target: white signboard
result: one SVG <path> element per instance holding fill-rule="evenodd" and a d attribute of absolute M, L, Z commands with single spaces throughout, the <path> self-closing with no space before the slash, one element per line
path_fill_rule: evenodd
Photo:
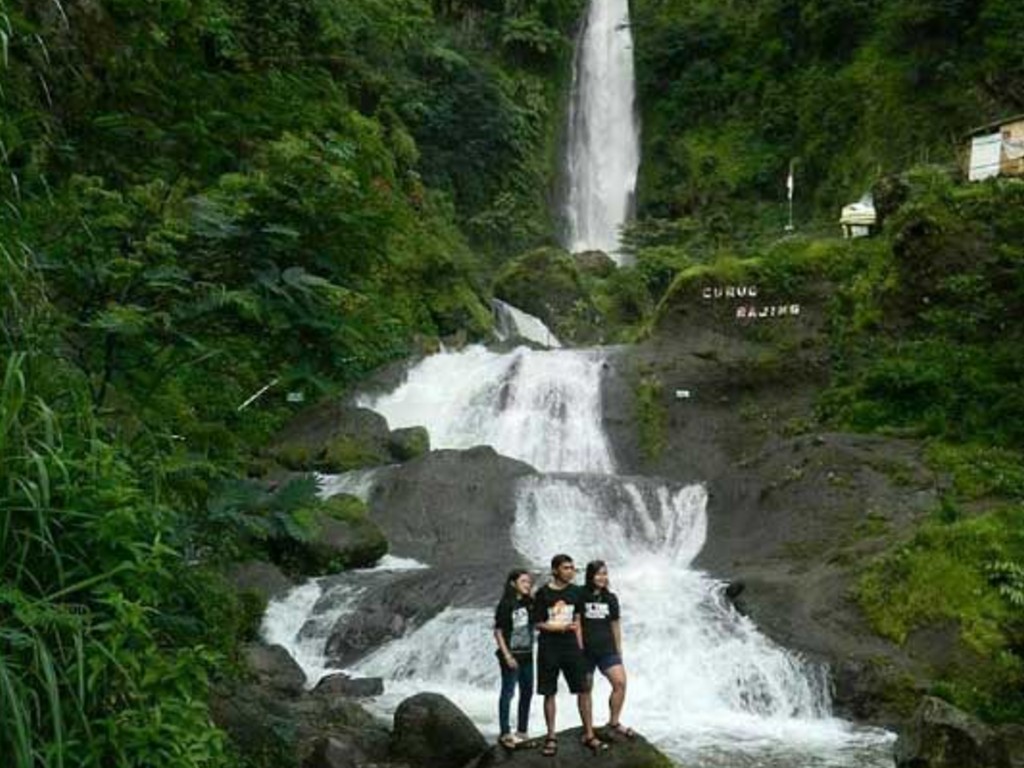
<path fill-rule="evenodd" d="M 973 137 L 972 141 L 970 158 L 969 181 L 978 181 L 997 176 L 1000 172 L 1002 141 L 1002 134 L 997 132 L 989 135 Z"/>

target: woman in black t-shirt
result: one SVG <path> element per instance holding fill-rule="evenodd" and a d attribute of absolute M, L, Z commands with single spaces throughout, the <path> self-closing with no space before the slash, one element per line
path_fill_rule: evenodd
<path fill-rule="evenodd" d="M 531 596 L 532 577 L 526 570 L 517 569 L 510 572 L 506 580 L 504 594 L 495 611 L 494 633 L 498 647 L 496 654 L 499 660 L 502 681 L 499 702 L 500 743 L 507 748 L 514 748 L 522 741 L 526 740 L 533 687 L 533 600 Z M 511 734 L 510 713 L 511 701 L 518 685 L 519 690 L 517 734 Z"/>
<path fill-rule="evenodd" d="M 626 672 L 623 662 L 619 603 L 616 595 L 608 589 L 609 580 L 607 566 L 604 561 L 596 560 L 588 563 L 586 567 L 583 605 L 582 628 L 584 653 L 591 676 L 595 668 L 599 669 L 612 686 L 609 704 L 610 715 L 607 730 L 613 735 L 632 739 L 636 735 L 633 730 L 622 725 L 619 720 L 624 703 L 626 688 Z"/>

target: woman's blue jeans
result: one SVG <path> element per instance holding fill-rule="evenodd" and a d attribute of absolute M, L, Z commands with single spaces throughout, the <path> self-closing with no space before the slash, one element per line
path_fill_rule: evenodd
<path fill-rule="evenodd" d="M 518 710 L 518 733 L 527 733 L 531 702 L 533 695 L 533 664 L 520 661 L 515 669 L 506 666 L 503 661 L 499 661 L 501 669 L 501 691 L 499 701 L 499 722 L 502 735 L 511 733 L 510 714 L 511 702 L 518 684 L 519 691 Z"/>

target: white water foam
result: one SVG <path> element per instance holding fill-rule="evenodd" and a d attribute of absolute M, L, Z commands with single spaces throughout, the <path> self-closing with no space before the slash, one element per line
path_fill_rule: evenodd
<path fill-rule="evenodd" d="M 639 164 L 639 126 L 636 114 L 632 33 L 630 29 L 628 0 L 593 0 L 590 4 L 575 58 L 569 111 L 567 164 L 568 190 L 566 209 L 568 228 L 567 248 L 573 252 L 602 250 L 621 264 L 625 259 L 620 253 L 620 229 L 631 214 Z"/>
<path fill-rule="evenodd" d="M 522 347 L 505 354 L 494 353 L 481 346 L 472 346 L 458 352 L 442 353 L 426 358 L 409 372 L 406 382 L 389 395 L 359 398 L 358 405 L 374 409 L 386 417 L 391 429 L 419 425 L 427 427 L 433 448 L 468 448 L 478 445 L 489 445 L 502 454 L 525 461 L 541 471 L 579 471 L 610 474 L 614 468 L 610 447 L 601 426 L 600 376 L 605 357 L 601 351 L 537 351 Z"/>
<path fill-rule="evenodd" d="M 381 471 L 380 467 L 367 469 L 353 470 L 338 474 L 317 474 L 316 478 L 318 482 L 318 495 L 322 498 L 327 498 L 340 494 L 348 494 L 367 502 Z"/>
<path fill-rule="evenodd" d="M 314 610 L 324 595 L 321 579 L 312 579 L 290 591 L 284 598 L 270 602 L 261 625 L 261 636 L 266 644 L 283 646 L 306 674 L 306 688 L 313 688 L 322 677 L 337 670 L 329 665 L 326 658 L 325 648 L 330 630 L 338 619 L 353 612 L 362 590 L 354 585 L 335 585 L 331 591 L 331 608 Z"/>
<path fill-rule="evenodd" d="M 496 334 L 501 341 L 513 339 L 524 339 L 548 348 L 561 348 L 562 344 L 546 325 L 538 318 L 498 299 L 492 299 L 496 322 Z"/>

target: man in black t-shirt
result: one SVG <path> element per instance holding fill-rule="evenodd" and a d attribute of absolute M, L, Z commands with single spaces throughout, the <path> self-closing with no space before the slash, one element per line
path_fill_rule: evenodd
<path fill-rule="evenodd" d="M 577 695 L 578 707 L 584 731 L 583 744 L 596 752 L 608 747 L 595 736 L 592 724 L 592 709 L 587 670 L 583 654 L 580 622 L 583 610 L 583 594 L 581 589 L 573 584 L 576 566 L 568 555 L 555 555 L 551 563 L 552 579 L 534 594 L 534 618 L 538 635 L 537 690 L 544 698 L 544 711 L 547 731 L 542 754 L 552 757 L 557 751 L 556 724 L 556 699 L 558 675 L 564 675 L 570 691 Z"/>

